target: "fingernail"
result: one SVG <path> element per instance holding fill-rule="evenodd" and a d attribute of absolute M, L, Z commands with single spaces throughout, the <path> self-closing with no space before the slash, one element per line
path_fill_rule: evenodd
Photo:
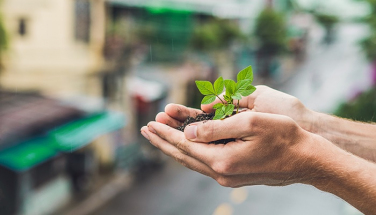
<path fill-rule="evenodd" d="M 141 131 L 141 133 L 146 139 L 150 141 L 150 139 L 147 133 L 143 131 Z"/>
<path fill-rule="evenodd" d="M 155 134 L 156 134 L 156 132 L 154 128 L 150 126 L 148 126 L 149 131 Z"/>
<path fill-rule="evenodd" d="M 190 140 L 197 138 L 197 125 L 189 125 L 185 128 L 185 132 L 184 132 L 187 139 L 192 139 Z"/>

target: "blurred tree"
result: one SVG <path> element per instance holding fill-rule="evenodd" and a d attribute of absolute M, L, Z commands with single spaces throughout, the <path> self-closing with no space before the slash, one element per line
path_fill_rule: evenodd
<path fill-rule="evenodd" d="M 337 23 L 340 21 L 338 17 L 334 15 L 330 14 L 320 13 L 315 12 L 313 13 L 316 20 L 325 30 L 324 42 L 328 44 L 332 42 L 334 39 L 334 29 Z"/>
<path fill-rule="evenodd" d="M 371 121 L 376 122 L 376 88 L 372 88 L 372 89 L 359 95 L 356 99 L 347 103 L 342 104 L 335 113 L 336 116 L 352 119 L 354 120 L 367 122 Z"/>
<path fill-rule="evenodd" d="M 360 44 L 364 53 L 369 61 L 372 62 L 376 60 L 376 32 L 372 32 L 369 36 L 360 41 Z"/>
<path fill-rule="evenodd" d="M 191 45 L 193 49 L 200 51 L 212 51 L 220 49 L 224 49 L 228 48 L 234 41 L 238 41 L 244 39 L 245 37 L 240 30 L 239 25 L 235 24 L 230 20 L 221 19 L 217 18 L 211 18 L 210 20 L 202 24 L 198 24 L 194 29 L 191 39 Z"/>
<path fill-rule="evenodd" d="M 370 32 L 369 35 L 362 40 L 360 41 L 360 45 L 366 57 L 372 64 L 372 80 L 374 85 L 376 85 L 376 0 L 355 0 L 353 1 L 363 2 L 369 5 L 370 13 L 366 16 L 361 19 L 362 22 L 366 24 L 369 28 Z"/>
<path fill-rule="evenodd" d="M 276 11 L 270 6 L 268 6 L 261 12 L 257 18 L 255 27 L 254 34 L 258 41 L 259 45 L 258 52 L 260 76 L 267 77 L 270 75 L 273 62 L 273 59 L 282 53 L 286 50 L 287 40 L 287 30 L 284 16 Z"/>
<path fill-rule="evenodd" d="M 142 38 L 143 42 L 149 46 L 148 62 L 173 63 L 180 63 L 184 61 L 185 53 L 188 47 L 194 24 L 193 19 L 194 16 L 192 12 L 184 10 L 178 10 L 172 9 L 168 8 L 146 8 L 146 11 L 139 21 L 140 32 L 139 36 Z"/>

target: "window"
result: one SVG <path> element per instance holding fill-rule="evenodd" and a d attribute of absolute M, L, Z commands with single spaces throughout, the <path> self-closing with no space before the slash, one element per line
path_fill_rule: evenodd
<path fill-rule="evenodd" d="M 20 18 L 18 21 L 18 34 L 21 36 L 26 36 L 28 30 L 27 27 L 27 20 L 24 18 Z"/>
<path fill-rule="evenodd" d="M 85 42 L 89 42 L 90 32 L 90 15 L 91 17 L 90 8 L 90 4 L 89 0 L 75 0 L 75 38 L 79 41 Z"/>

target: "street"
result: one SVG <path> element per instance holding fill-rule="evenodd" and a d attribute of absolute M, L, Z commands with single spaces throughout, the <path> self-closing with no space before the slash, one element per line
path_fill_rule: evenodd
<path fill-rule="evenodd" d="M 144 180 L 140 180 L 94 213 L 91 215 L 204 215 L 228 215 L 232 214 L 279 215 L 354 215 L 361 214 L 336 196 L 320 191 L 310 186 L 300 184 L 280 187 L 254 186 L 234 189 L 221 187 L 213 180 L 198 173 L 186 169 L 171 159 L 164 168 L 149 175 Z M 324 45 L 320 43 L 322 32 L 318 31 L 312 35 L 310 47 L 307 59 L 293 76 L 277 89 L 298 97 L 308 108 L 318 111 L 330 113 L 334 111 L 338 105 L 370 86 L 369 74 L 370 70 L 359 49 L 357 43 L 366 30 L 362 26 L 347 24 L 340 26 L 337 33 L 337 39 L 332 45 Z"/>

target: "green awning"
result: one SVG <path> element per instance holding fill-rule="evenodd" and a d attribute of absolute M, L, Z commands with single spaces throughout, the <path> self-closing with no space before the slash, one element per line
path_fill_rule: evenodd
<path fill-rule="evenodd" d="M 25 171 L 58 155 L 59 151 L 70 152 L 78 149 L 88 144 L 98 137 L 102 135 L 121 128 L 125 126 L 125 119 L 123 113 L 105 112 L 92 115 L 67 124 L 57 128 L 50 132 L 49 132 L 47 136 L 26 141 L 0 152 L 0 165 L 1 165 L 16 171 Z"/>
<path fill-rule="evenodd" d="M 0 152 L 0 164 L 6 167 L 16 171 L 24 171 L 29 169 L 57 155 L 59 153 L 53 148 L 53 139 L 46 137 L 40 138 L 31 140 L 21 143 L 16 146 L 10 148 Z"/>
<path fill-rule="evenodd" d="M 189 2 L 171 3 L 172 2 L 162 1 L 132 0 L 131 1 L 127 0 L 109 0 L 109 3 L 114 6 L 120 6 L 133 7 L 144 8 L 150 12 L 153 13 L 162 13 L 167 12 L 182 13 L 186 13 L 190 14 L 196 11 L 197 11 L 194 6 L 194 5 Z"/>
<path fill-rule="evenodd" d="M 87 117 L 67 124 L 51 131 L 48 135 L 54 140 L 56 148 L 60 151 L 70 152 L 78 149 L 88 144 L 98 137 L 102 135 L 119 129 L 125 126 L 125 119 L 124 115 L 120 113 L 110 112 L 104 112 Z"/>

